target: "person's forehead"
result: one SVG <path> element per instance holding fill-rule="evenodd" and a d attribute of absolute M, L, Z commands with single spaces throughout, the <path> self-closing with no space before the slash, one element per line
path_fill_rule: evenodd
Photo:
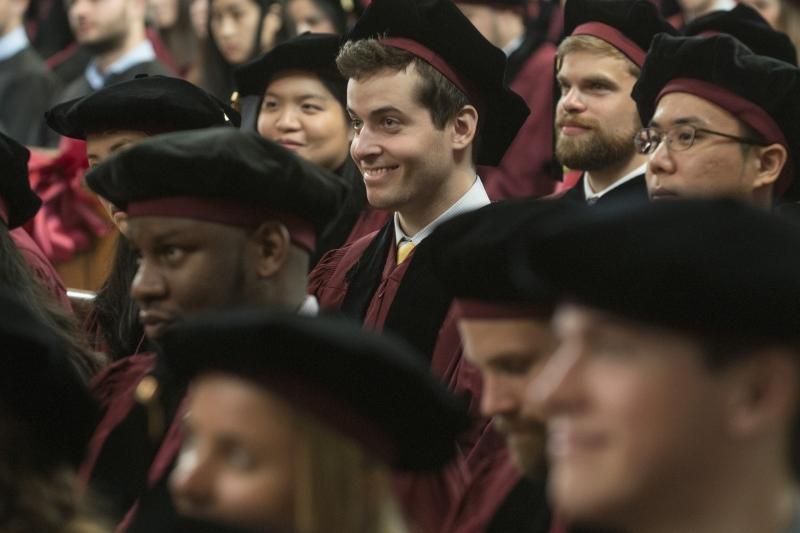
<path fill-rule="evenodd" d="M 695 122 L 710 125 L 726 125 L 735 123 L 736 119 L 731 113 L 721 107 L 706 99 L 695 95 L 683 92 L 675 92 L 664 95 L 659 101 L 651 122 L 663 127 L 672 125 L 677 122 Z"/>
<path fill-rule="evenodd" d="M 135 216 L 128 219 L 130 238 L 134 243 L 140 245 L 165 239 L 181 237 L 206 237 L 212 239 L 224 240 L 237 231 L 243 231 L 238 228 L 212 222 L 188 218 L 163 216 Z"/>
<path fill-rule="evenodd" d="M 575 78 L 598 76 L 607 77 L 616 81 L 636 80 L 629 71 L 629 62 L 622 58 L 612 56 L 606 53 L 602 53 L 585 50 L 576 50 L 563 55 L 557 76 L 562 77 L 566 76 Z"/>
<path fill-rule="evenodd" d="M 549 319 L 544 317 L 522 316 L 521 317 L 483 318 L 462 318 L 458 320 L 458 327 L 462 338 L 469 342 L 469 357 L 477 359 L 491 358 L 492 356 L 517 354 L 521 355 L 538 353 L 550 344 L 552 336 Z"/>
<path fill-rule="evenodd" d="M 394 107 L 402 111 L 411 111 L 422 106 L 415 101 L 413 88 L 421 81 L 420 76 L 412 66 L 402 70 L 384 69 L 367 77 L 358 80 L 350 79 L 347 86 L 347 103 L 349 108 L 360 115 L 366 115 L 377 110 Z"/>

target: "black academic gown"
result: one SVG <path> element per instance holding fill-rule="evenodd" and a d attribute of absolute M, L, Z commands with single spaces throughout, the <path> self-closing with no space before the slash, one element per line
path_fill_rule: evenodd
<path fill-rule="evenodd" d="M 599 199 L 595 203 L 603 205 L 624 199 L 627 201 L 648 201 L 648 196 L 645 175 L 641 174 L 605 194 Z M 587 203 L 584 188 L 585 175 L 580 178 L 575 186 L 559 197 L 563 201 L 579 204 L 583 205 Z"/>
<path fill-rule="evenodd" d="M 45 146 L 47 137 L 44 115 L 59 87 L 58 79 L 52 74 L 32 47 L 28 47 L 0 63 L 0 130 L 21 143 L 30 146 Z"/>

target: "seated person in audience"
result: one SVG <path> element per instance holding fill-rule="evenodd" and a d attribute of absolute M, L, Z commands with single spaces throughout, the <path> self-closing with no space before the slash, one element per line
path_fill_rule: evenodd
<path fill-rule="evenodd" d="M 637 150 L 647 157 L 647 183 L 650 197 L 655 200 L 678 197 L 730 197 L 763 208 L 798 199 L 797 169 L 800 146 L 800 68 L 766 56 L 757 55 L 729 35 L 707 37 L 679 38 L 662 35 L 655 39 L 638 82 L 633 92 L 642 122 L 648 126 L 635 137 Z"/>
<path fill-rule="evenodd" d="M 793 533 L 800 530 L 797 453 L 800 406 L 800 277 L 800 229 L 794 222 L 729 199 L 697 199 L 643 204 L 610 210 L 585 209 L 529 224 L 520 234 L 520 287 L 552 286 L 560 296 L 553 322 L 558 348 L 528 386 L 526 408 L 545 417 L 548 431 L 549 493 L 556 510 L 571 522 L 630 533 L 676 532 Z"/>
<path fill-rule="evenodd" d="M 101 533 L 113 531 L 91 517 L 77 482 L 76 469 L 85 455 L 87 443 L 97 419 L 98 411 L 84 380 L 79 376 L 63 343 L 19 296 L 16 290 L 4 286 L 0 291 L 0 343 L 3 355 L 0 359 L 0 506 L 2 510 L 2 530 L 11 532 Z"/>
<path fill-rule="evenodd" d="M 38 319 L 52 329 L 58 337 L 79 373 L 87 381 L 102 367 L 103 359 L 89 349 L 85 337 L 74 317 L 64 288 L 57 274 L 38 246 L 21 226 L 33 217 L 41 205 L 41 199 L 31 190 L 28 180 L 27 164 L 29 151 L 13 140 L 0 134 L 0 208 L 0 282 L 14 289 L 36 315 Z"/>
<path fill-rule="evenodd" d="M 439 252 L 435 260 L 435 273 L 454 296 L 458 329 L 464 346 L 464 357 L 480 369 L 483 384 L 480 402 L 481 412 L 506 439 L 507 453 L 483 462 L 481 468 L 501 473 L 491 487 L 469 485 L 464 509 L 482 509 L 481 513 L 470 512 L 472 518 L 465 523 L 456 515 L 454 531 L 465 531 L 478 525 L 486 533 L 546 533 L 552 530 L 551 515 L 545 492 L 544 420 L 523 410 L 526 388 L 553 350 L 554 342 L 550 324 L 554 297 L 546 290 L 536 294 L 521 293 L 514 285 L 510 269 L 514 233 L 520 225 L 563 207 L 557 202 L 509 201 L 491 205 L 455 218 L 439 227 L 430 237 Z"/>
<path fill-rule="evenodd" d="M 23 16 L 31 0 L 5 0 L 0 11 L 0 130 L 22 144 L 34 146 L 44 146 L 47 142 L 46 130 L 42 117 L 58 88 L 57 78 L 49 70 L 30 43 L 23 24 Z"/>
<path fill-rule="evenodd" d="M 205 317 L 166 329 L 161 340 L 165 361 L 178 381 L 190 381 L 183 427 L 186 437 L 170 483 L 179 512 L 255 528 L 272 527 L 297 533 L 400 533 L 414 530 L 406 525 L 391 490 L 390 468 L 423 471 L 437 469 L 455 455 L 455 435 L 468 424 L 465 407 L 429 374 L 420 355 L 394 338 L 369 333 L 347 320 L 242 311 Z"/>
<path fill-rule="evenodd" d="M 286 5 L 287 18 L 292 25 L 293 34 L 298 35 L 306 32 L 317 33 L 331 33 L 341 35 L 347 33 L 347 15 L 342 0 L 287 0 Z"/>
<path fill-rule="evenodd" d="M 317 301 L 306 293 L 306 273 L 316 237 L 335 215 L 349 192 L 345 183 L 321 174 L 316 166 L 302 160 L 276 144 L 251 133 L 231 128 L 213 128 L 157 136 L 143 141 L 105 161 L 86 176 L 89 187 L 128 214 L 128 237 L 141 258 L 131 289 L 147 339 L 157 340 L 165 326 L 211 309 L 245 306 L 273 307 L 306 314 L 317 314 Z M 89 456 L 81 469 L 84 478 L 111 499 L 117 522 L 145 492 L 154 494 L 139 500 L 137 518 L 146 519 L 152 505 L 158 508 L 177 448 L 162 445 L 184 393 L 162 371 L 153 352 L 120 359 L 95 379 L 94 388 L 107 411 L 93 439 Z M 169 521 L 159 519 L 169 531 Z"/>
<path fill-rule="evenodd" d="M 160 76 L 149 76 L 118 83 L 83 97 L 57 105 L 47 112 L 46 119 L 49 127 L 62 136 L 86 141 L 86 152 L 90 167 L 94 167 L 113 155 L 153 135 L 161 133 L 195 129 L 238 125 L 238 113 L 209 94 L 188 82 L 175 78 Z M 94 349 L 106 353 L 112 361 L 146 350 L 142 328 L 138 318 L 138 308 L 130 296 L 130 286 L 136 271 L 137 258 L 127 239 L 127 214 L 102 198 L 98 199 L 120 232 L 117 237 L 114 259 L 109 273 L 93 302 L 84 325 Z"/>
<path fill-rule="evenodd" d="M 354 132 L 346 107 L 347 80 L 338 72 L 335 61 L 339 50 L 340 38 L 334 35 L 305 34 L 282 43 L 258 59 L 236 70 L 235 74 L 242 118 L 242 129 L 256 130 L 265 138 L 270 139 L 325 169 L 344 177 L 352 183 L 353 193 L 345 208 L 321 237 L 311 262 L 313 267 L 324 253 L 344 245 L 382 227 L 389 219 L 391 212 L 371 208 L 367 202 L 363 179 L 350 155 L 350 144 Z"/>
<path fill-rule="evenodd" d="M 646 157 L 636 152 L 631 140 L 641 126 L 630 92 L 638 78 L 653 36 L 663 32 L 675 33 L 649 0 L 615 0 L 600 2 L 593 0 L 567 0 L 565 7 L 565 32 L 569 35 L 559 46 L 556 61 L 556 76 L 560 94 L 556 108 L 556 157 L 567 168 L 583 172 L 576 185 L 561 196 L 565 201 L 582 204 L 605 203 L 632 196 L 647 198 L 645 175 Z"/>

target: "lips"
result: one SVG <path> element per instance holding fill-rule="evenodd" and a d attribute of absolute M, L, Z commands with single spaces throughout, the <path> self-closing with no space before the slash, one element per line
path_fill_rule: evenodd
<path fill-rule="evenodd" d="M 547 448 L 548 456 L 553 460 L 566 459 L 578 455 L 595 452 L 605 446 L 606 440 L 601 434 L 595 431 L 567 427 L 563 428 L 554 428 L 550 426 L 547 437 Z"/>
<path fill-rule="evenodd" d="M 362 167 L 362 174 L 366 182 L 373 182 L 385 179 L 395 170 L 399 168 L 398 164 L 389 166 L 378 166 Z"/>
<path fill-rule="evenodd" d="M 659 188 L 651 192 L 650 196 L 651 200 L 663 200 L 678 199 L 679 195 L 671 191 L 664 189 Z"/>
<path fill-rule="evenodd" d="M 278 139 L 278 143 L 286 148 L 292 150 L 296 150 L 306 145 L 299 141 L 291 139 Z"/>
<path fill-rule="evenodd" d="M 156 338 L 162 329 L 164 327 L 175 321 L 175 318 L 171 315 L 162 312 L 150 310 L 141 310 L 139 314 L 139 318 L 144 328 L 146 336 L 149 338 Z"/>

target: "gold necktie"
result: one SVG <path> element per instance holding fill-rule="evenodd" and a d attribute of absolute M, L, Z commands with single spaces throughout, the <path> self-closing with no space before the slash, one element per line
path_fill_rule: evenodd
<path fill-rule="evenodd" d="M 402 242 L 398 247 L 397 254 L 397 263 L 398 265 L 404 262 L 408 256 L 415 247 L 414 243 L 410 241 Z"/>

